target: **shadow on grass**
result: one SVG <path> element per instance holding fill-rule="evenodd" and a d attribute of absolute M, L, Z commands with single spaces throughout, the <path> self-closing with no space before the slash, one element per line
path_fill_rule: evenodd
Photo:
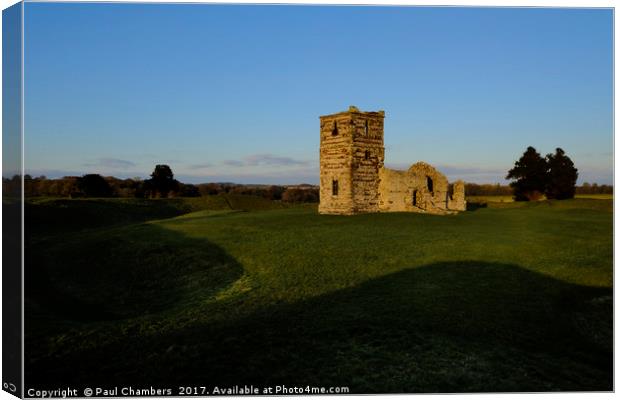
<path fill-rule="evenodd" d="M 438 263 L 401 271 L 369 281 L 358 286 L 291 304 L 277 304 L 219 323 L 197 321 L 191 326 L 167 334 L 127 335 L 108 344 L 37 360 L 27 365 L 26 380 L 28 385 L 98 384 L 112 386 L 119 384 L 173 386 L 249 385 L 348 386 L 352 393 L 523 391 L 582 390 L 612 390 L 612 305 L 610 288 L 592 288 L 565 283 L 514 265 L 467 261 Z"/>
<path fill-rule="evenodd" d="M 156 219 L 170 218 L 180 215 L 189 211 L 188 207 L 176 199 L 151 200 L 147 199 L 120 199 L 116 198 L 104 199 L 62 199 L 38 200 L 34 198 L 25 202 L 25 225 L 28 229 L 25 234 L 54 234 L 135 223 Z"/>
<path fill-rule="evenodd" d="M 26 289 L 25 293 L 30 312 L 34 315 L 74 322 L 95 322 L 142 317 L 163 312 L 179 306 L 190 307 L 211 298 L 220 290 L 229 286 L 242 275 L 243 270 L 240 264 L 219 247 L 203 239 L 194 239 L 151 223 L 146 223 L 97 232 L 83 233 L 65 240 L 41 241 L 27 247 L 25 271 Z"/>

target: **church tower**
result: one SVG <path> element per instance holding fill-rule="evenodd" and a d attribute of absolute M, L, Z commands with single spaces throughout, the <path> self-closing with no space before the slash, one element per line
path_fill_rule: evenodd
<path fill-rule="evenodd" d="M 383 167 L 384 157 L 384 111 L 372 112 L 363 112 L 352 105 L 347 111 L 320 117 L 320 199 L 319 212 L 323 214 L 350 214 L 379 211 L 379 170 Z"/>

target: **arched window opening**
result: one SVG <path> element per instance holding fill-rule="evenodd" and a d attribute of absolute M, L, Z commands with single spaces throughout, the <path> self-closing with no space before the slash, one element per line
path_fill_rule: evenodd
<path fill-rule="evenodd" d="M 334 127 L 332 131 L 332 136 L 334 136 L 338 135 L 338 130 L 337 121 L 334 121 Z"/>
<path fill-rule="evenodd" d="M 333 180 L 332 183 L 332 194 L 333 196 L 337 196 L 338 194 L 338 180 Z"/>
<path fill-rule="evenodd" d="M 412 204 L 413 206 L 417 206 L 417 192 L 418 192 L 417 190 L 413 190 L 412 197 Z"/>
<path fill-rule="evenodd" d="M 433 181 L 431 177 L 427 176 L 427 187 L 428 191 L 432 193 L 433 191 Z"/>
<path fill-rule="evenodd" d="M 367 150 L 366 149 L 365 154 L 364 156 L 365 160 L 369 160 L 370 156 L 370 152 L 371 151 Z"/>
<path fill-rule="evenodd" d="M 369 124 L 368 120 L 365 120 L 365 135 L 368 135 L 369 131 Z"/>

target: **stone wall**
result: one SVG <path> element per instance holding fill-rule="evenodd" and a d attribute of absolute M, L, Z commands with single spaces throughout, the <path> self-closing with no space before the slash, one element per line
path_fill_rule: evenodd
<path fill-rule="evenodd" d="M 448 182 L 445 176 L 428 164 L 419 162 L 410 167 L 408 171 L 400 171 L 383 168 L 380 172 L 380 184 L 379 188 L 380 196 L 379 207 L 381 211 L 387 212 L 404 211 L 443 214 L 448 212 Z"/>
<path fill-rule="evenodd" d="M 459 181 L 454 182 L 453 187 L 452 195 L 448 202 L 448 207 L 450 210 L 461 211 L 466 211 L 465 190 L 465 186 L 464 182 L 459 180 Z"/>
<path fill-rule="evenodd" d="M 383 112 L 362 112 L 352 106 L 348 111 L 320 117 L 321 130 L 320 159 L 320 197 L 319 212 L 331 214 L 351 214 L 361 212 L 378 212 L 378 169 L 383 166 L 384 153 L 383 142 Z M 337 182 L 337 194 L 334 194 L 335 182 Z"/>
<path fill-rule="evenodd" d="M 349 132 L 350 127 L 347 119 L 335 117 L 333 118 L 321 117 L 320 174 L 320 197 L 319 212 L 331 214 L 353 214 L 352 203 L 351 169 L 352 165 L 352 136 Z M 338 194 L 333 194 L 334 182 L 337 182 Z M 338 132 L 337 136 L 332 133 L 335 128 Z"/>
<path fill-rule="evenodd" d="M 413 165 L 406 171 L 398 171 L 384 168 L 384 112 L 362 112 L 351 105 L 348 111 L 320 117 L 320 197 L 319 212 L 323 214 L 354 214 L 358 213 L 404 211 L 443 214 L 465 210 L 464 183 L 459 181 L 454 184 L 452 196 L 448 192 L 448 181 L 445 176 L 427 163 L 419 162 Z"/>
<path fill-rule="evenodd" d="M 353 146 L 352 176 L 353 186 L 353 211 L 356 213 L 371 212 L 375 212 L 379 211 L 378 205 L 379 197 L 378 191 L 379 179 L 379 171 L 383 166 L 384 157 L 383 134 L 383 120 L 384 116 L 382 112 L 380 113 L 352 113 L 352 122 L 354 131 Z"/>

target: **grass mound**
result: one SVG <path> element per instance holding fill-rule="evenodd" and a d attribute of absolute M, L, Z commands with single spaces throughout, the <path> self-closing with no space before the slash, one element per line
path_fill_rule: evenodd
<path fill-rule="evenodd" d="M 224 194 L 191 198 L 148 199 L 109 198 L 93 199 L 33 198 L 26 201 L 25 212 L 25 225 L 36 233 L 48 231 L 53 233 L 61 231 L 71 231 L 121 225 L 129 223 L 142 222 L 150 220 L 170 218 L 196 211 L 205 210 L 232 210 L 253 211 L 287 208 L 285 203 L 271 201 L 257 196 Z"/>

